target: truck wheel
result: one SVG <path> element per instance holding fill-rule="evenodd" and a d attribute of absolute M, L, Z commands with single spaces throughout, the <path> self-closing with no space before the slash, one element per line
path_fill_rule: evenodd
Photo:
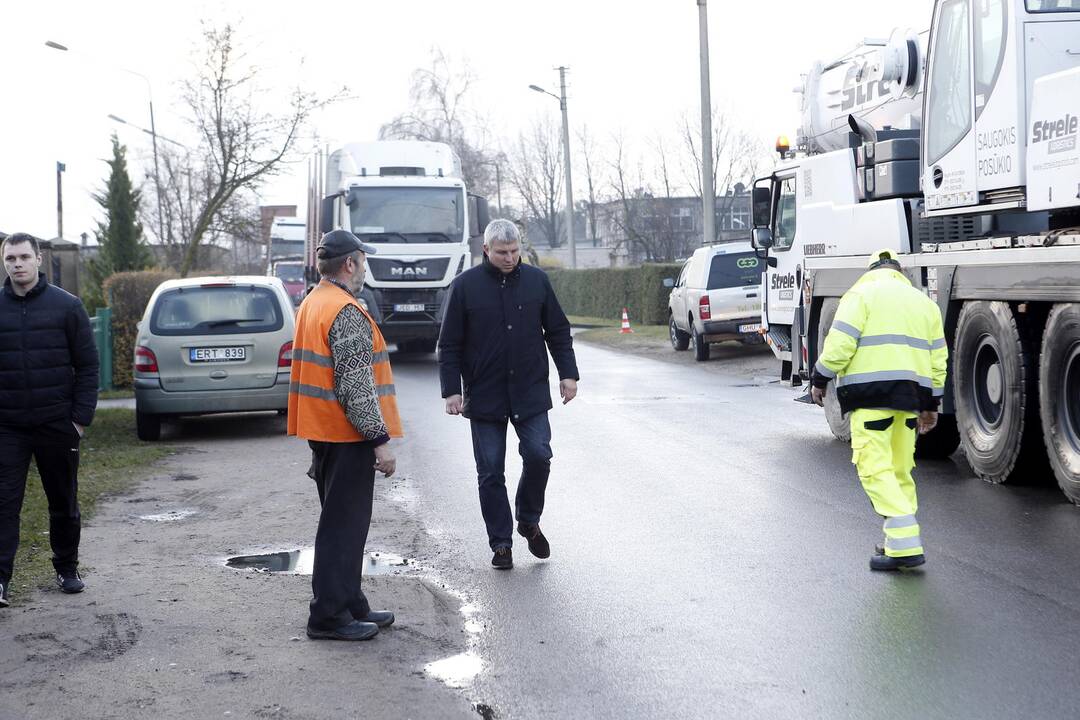
<path fill-rule="evenodd" d="M 837 395 L 835 379 L 830 381 L 827 387 L 824 402 L 824 412 L 831 431 L 835 438 L 843 442 L 850 442 L 851 438 L 850 421 L 849 414 L 842 412 Z M 839 305 L 839 298 L 826 298 L 822 305 L 818 323 L 816 347 L 819 357 L 823 349 L 825 340 L 832 325 Z"/>
<path fill-rule="evenodd" d="M 949 415 L 939 414 L 937 427 L 925 435 L 918 435 L 916 440 L 915 455 L 917 459 L 943 460 L 949 457 L 956 451 L 960 444 L 960 436 L 955 415 Z"/>
<path fill-rule="evenodd" d="M 953 357 L 956 416 L 963 449 L 974 472 L 986 481 L 997 483 L 1021 481 L 1021 474 L 1030 476 L 1034 468 L 1046 465 L 1039 457 L 1043 449 L 1038 441 L 1039 427 L 1036 374 L 1030 344 L 1023 336 L 1009 305 L 999 301 L 968 301 L 963 306 L 958 323 Z"/>
<path fill-rule="evenodd" d="M 136 410 L 136 429 L 138 439 L 144 441 L 156 441 L 160 439 L 161 429 L 161 416 L 144 413 Z"/>
<path fill-rule="evenodd" d="M 695 361 L 707 361 L 710 356 L 710 348 L 708 342 L 705 341 L 701 334 L 697 332 L 696 328 L 692 327 L 691 338 Z"/>
<path fill-rule="evenodd" d="M 1075 504 L 1080 504 L 1080 304 L 1060 304 L 1054 306 L 1048 318 L 1043 338 L 1039 380 L 1040 413 L 1046 447 L 1050 463 L 1058 484 L 1068 499 Z"/>
<path fill-rule="evenodd" d="M 690 342 L 690 338 L 689 334 L 679 329 L 676 324 L 673 315 L 669 313 L 669 334 L 671 345 L 675 351 L 686 351 Z"/>

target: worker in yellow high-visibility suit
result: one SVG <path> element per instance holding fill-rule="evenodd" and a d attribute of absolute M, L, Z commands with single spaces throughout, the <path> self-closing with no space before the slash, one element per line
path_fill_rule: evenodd
<path fill-rule="evenodd" d="M 894 251 L 884 250 L 872 254 L 868 270 L 842 298 L 812 376 L 812 399 L 821 406 L 829 380 L 834 379 L 840 408 L 851 416 L 852 462 L 856 465 L 860 480 L 877 513 L 884 517 L 885 544 L 870 559 L 872 570 L 894 570 L 919 566 L 926 562 L 917 519 L 917 494 L 912 474 L 916 434 L 929 432 L 937 424 L 937 411 L 944 387 L 948 354 L 939 307 L 900 273 L 901 267 Z"/>

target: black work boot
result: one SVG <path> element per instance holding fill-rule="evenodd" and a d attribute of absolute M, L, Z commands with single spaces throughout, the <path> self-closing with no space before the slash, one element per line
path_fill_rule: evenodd
<path fill-rule="evenodd" d="M 312 628 L 309 624 L 306 631 L 307 636 L 311 639 L 326 639 L 346 641 L 361 641 L 370 639 L 378 635 L 378 626 L 373 623 L 354 620 L 346 625 L 330 630 Z"/>
<path fill-rule="evenodd" d="M 876 571 L 893 571 L 917 567 L 925 564 L 925 556 L 921 554 L 903 557 L 895 557 L 884 555 L 874 555 L 870 560 L 870 569 Z"/>
<path fill-rule="evenodd" d="M 0 582 L 0 607 L 6 607 L 10 605 L 9 596 L 9 581 Z"/>
<path fill-rule="evenodd" d="M 498 569 L 510 569 L 513 567 L 512 552 L 510 548 L 504 547 L 500 547 L 495 550 L 491 562 L 492 566 Z"/>
<path fill-rule="evenodd" d="M 85 585 L 76 569 L 72 568 L 57 571 L 57 584 L 61 591 L 68 594 L 80 593 L 85 589 Z"/>
<path fill-rule="evenodd" d="M 550 557 L 550 545 L 537 524 L 518 523 L 517 532 L 522 536 L 526 538 L 530 552 L 538 558 L 545 559 Z"/>
<path fill-rule="evenodd" d="M 384 628 L 388 627 L 394 623 L 395 619 L 394 613 L 390 611 L 377 611 L 371 610 L 366 617 L 356 617 L 354 614 L 354 619 L 361 622 L 370 623 L 374 624 L 380 628 Z"/>

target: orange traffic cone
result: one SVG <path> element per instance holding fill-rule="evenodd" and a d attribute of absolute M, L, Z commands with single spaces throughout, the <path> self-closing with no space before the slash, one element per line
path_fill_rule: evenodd
<path fill-rule="evenodd" d="M 624 307 L 622 310 L 622 323 L 621 327 L 620 334 L 631 334 L 634 332 L 631 328 L 629 322 L 627 309 Z"/>

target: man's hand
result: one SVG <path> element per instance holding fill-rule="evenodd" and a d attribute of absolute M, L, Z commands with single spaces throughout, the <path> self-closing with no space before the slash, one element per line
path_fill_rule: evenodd
<path fill-rule="evenodd" d="M 452 395 L 445 398 L 446 405 L 445 406 L 447 415 L 461 415 L 463 404 L 463 399 L 462 395 L 458 394 L 456 395 Z"/>
<path fill-rule="evenodd" d="M 825 388 L 812 387 L 811 392 L 811 398 L 814 403 L 819 406 L 824 406 Z"/>
<path fill-rule="evenodd" d="M 576 397 L 577 391 L 577 381 L 570 378 L 560 380 L 560 393 L 564 405 L 568 403 Z"/>
<path fill-rule="evenodd" d="M 73 421 L 72 423 L 76 430 L 80 438 L 85 437 L 85 427 Z"/>
<path fill-rule="evenodd" d="M 388 478 L 394 474 L 396 467 L 396 460 L 387 443 L 375 448 L 374 452 L 376 457 L 375 468 Z"/>
<path fill-rule="evenodd" d="M 926 434 L 935 428 L 938 421 L 938 413 L 935 411 L 923 411 L 918 415 L 917 425 L 919 434 Z"/>

